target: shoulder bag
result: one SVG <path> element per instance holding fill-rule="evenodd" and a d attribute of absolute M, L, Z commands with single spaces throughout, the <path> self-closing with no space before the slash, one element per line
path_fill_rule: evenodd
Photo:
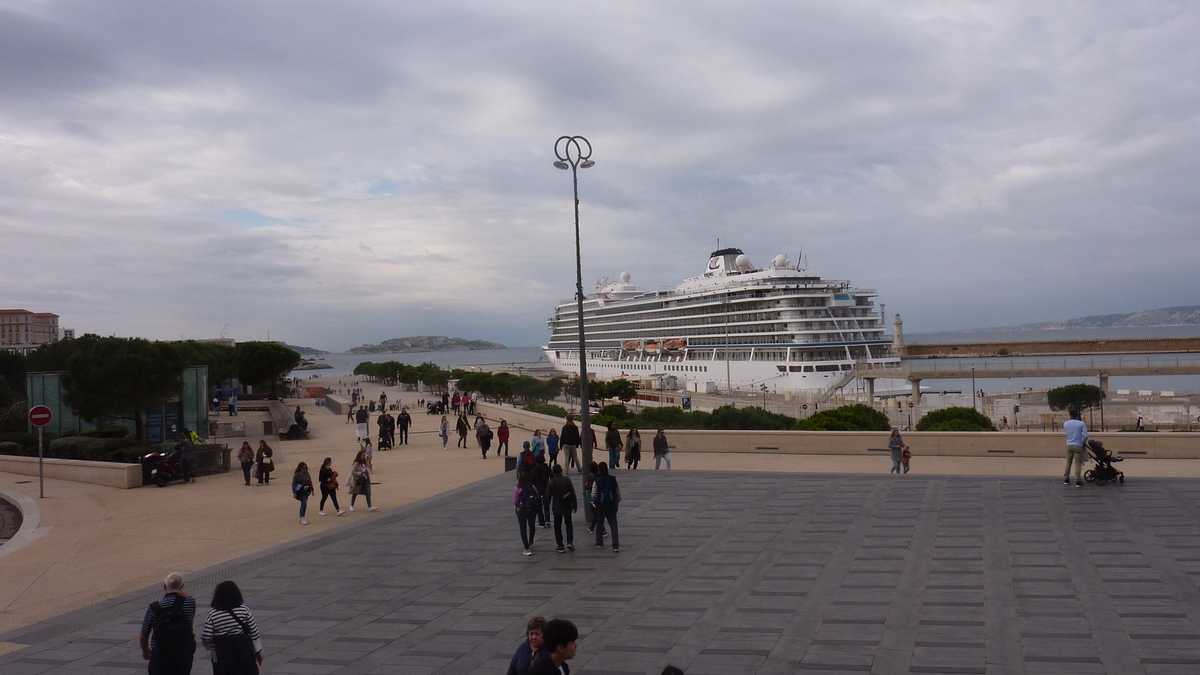
<path fill-rule="evenodd" d="M 242 633 L 235 635 L 215 635 L 213 639 L 215 644 L 216 662 L 221 665 L 221 672 L 230 675 L 258 675 L 259 669 L 253 642 L 246 625 L 232 610 L 225 610 L 241 628 Z"/>

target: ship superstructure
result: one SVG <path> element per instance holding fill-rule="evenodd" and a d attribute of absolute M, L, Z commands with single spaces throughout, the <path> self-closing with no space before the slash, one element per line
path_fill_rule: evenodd
<path fill-rule="evenodd" d="M 855 363 L 898 364 L 875 302 L 876 290 L 852 287 L 848 281 L 825 280 L 779 254 L 767 268 L 757 269 L 739 248 L 725 248 L 711 252 L 705 272 L 669 290 L 643 291 L 635 288 L 627 271 L 614 282 L 603 281 L 583 300 L 588 374 L 599 379 L 673 377 L 681 388 L 696 391 L 769 389 L 778 392 L 828 389 L 852 371 Z M 565 372 L 579 372 L 576 302 L 559 303 L 548 323 L 551 335 L 544 349 L 552 365 Z"/>

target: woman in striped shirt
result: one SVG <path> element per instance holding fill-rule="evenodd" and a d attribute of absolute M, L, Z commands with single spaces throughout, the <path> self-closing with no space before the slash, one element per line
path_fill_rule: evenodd
<path fill-rule="evenodd" d="M 235 582 L 227 580 L 220 583 L 215 588 L 210 611 L 203 625 L 200 642 L 210 651 L 214 675 L 256 675 L 262 663 L 262 642 L 253 616 L 248 608 L 244 606 L 241 591 Z"/>

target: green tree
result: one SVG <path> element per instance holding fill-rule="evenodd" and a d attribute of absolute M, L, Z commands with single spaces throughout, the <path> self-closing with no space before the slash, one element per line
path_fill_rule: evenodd
<path fill-rule="evenodd" d="M 74 353 L 66 360 L 65 399 L 84 419 L 95 420 L 101 417 L 127 418 L 132 413 L 138 442 L 144 440 L 144 415 L 147 408 L 158 405 L 180 391 L 183 363 L 177 350 L 167 343 L 134 338 L 99 337 L 94 335 L 86 335 L 73 341 Z"/>
<path fill-rule="evenodd" d="M 242 383 L 258 386 L 270 385 L 272 393 L 276 393 L 279 380 L 287 373 L 294 369 L 302 361 L 299 353 L 279 343 L 271 342 L 251 341 L 236 344 L 238 377 Z"/>
<path fill-rule="evenodd" d="M 21 354 L 5 350 L 0 350 L 0 407 L 25 399 L 25 386 L 26 358 Z"/>
<path fill-rule="evenodd" d="M 795 428 L 802 430 L 821 431 L 888 431 L 890 427 L 887 417 L 881 412 L 871 407 L 861 404 L 855 404 L 831 409 L 823 410 L 795 424 Z"/>
<path fill-rule="evenodd" d="M 1103 401 L 1106 396 L 1104 391 L 1098 386 L 1080 383 L 1068 385 L 1051 389 L 1047 392 L 1047 399 L 1049 407 L 1053 410 L 1083 410 L 1097 406 Z"/>
<path fill-rule="evenodd" d="M 925 414 L 918 422 L 916 426 L 916 431 L 996 431 L 994 424 L 987 416 L 970 407 L 948 407 Z"/>
<path fill-rule="evenodd" d="M 189 340 L 168 343 L 179 353 L 181 359 L 186 366 L 199 365 L 206 365 L 208 369 L 208 380 L 211 384 L 215 385 L 234 379 L 238 374 L 236 348 L 216 343 Z"/>
<path fill-rule="evenodd" d="M 623 378 L 619 378 L 605 383 L 605 398 L 616 398 L 624 402 L 628 402 L 637 396 L 637 386 L 632 382 Z"/>

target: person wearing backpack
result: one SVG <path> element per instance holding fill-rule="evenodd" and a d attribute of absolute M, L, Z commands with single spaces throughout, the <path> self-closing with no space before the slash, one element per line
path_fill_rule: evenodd
<path fill-rule="evenodd" d="M 610 475 L 607 463 L 601 462 L 598 466 L 598 473 L 593 486 L 593 515 L 596 539 L 595 544 L 598 548 L 602 546 L 605 533 L 606 520 L 612 532 L 612 549 L 614 553 L 619 552 L 619 533 L 617 519 L 617 512 L 621 497 L 619 487 L 615 476 Z"/>
<path fill-rule="evenodd" d="M 534 554 L 531 549 L 535 533 L 535 516 L 540 511 L 541 501 L 541 495 L 539 494 L 532 478 L 532 472 L 528 470 L 518 470 L 518 480 L 514 493 L 513 501 L 518 521 L 522 543 L 524 548 L 523 556 L 530 556 Z"/>
<path fill-rule="evenodd" d="M 306 517 L 307 505 L 307 501 L 314 491 L 311 476 L 306 462 L 300 462 L 297 466 L 294 473 L 292 481 L 292 490 L 294 498 L 300 502 L 299 513 L 299 522 L 302 526 L 308 524 Z"/>
<path fill-rule="evenodd" d="M 572 515 L 577 508 L 577 497 L 571 480 L 563 474 L 563 467 L 555 463 L 552 469 L 553 475 L 548 486 L 547 495 L 553 507 L 553 519 L 557 553 L 563 553 L 567 550 L 574 552 Z M 563 535 L 564 525 L 566 533 L 566 546 L 564 549 L 564 539 Z"/>
<path fill-rule="evenodd" d="M 210 654 L 214 675 L 257 675 L 263 662 L 261 637 L 253 615 L 245 605 L 241 591 L 235 582 L 227 580 L 218 584 L 214 591 L 210 610 L 202 628 L 201 641 Z"/>
<path fill-rule="evenodd" d="M 164 598 L 149 604 L 144 616 L 139 638 L 143 659 L 148 661 L 148 675 L 190 675 L 196 646 L 192 625 L 196 607 L 195 598 L 184 592 L 182 575 L 177 572 L 170 572 L 163 582 Z"/>

